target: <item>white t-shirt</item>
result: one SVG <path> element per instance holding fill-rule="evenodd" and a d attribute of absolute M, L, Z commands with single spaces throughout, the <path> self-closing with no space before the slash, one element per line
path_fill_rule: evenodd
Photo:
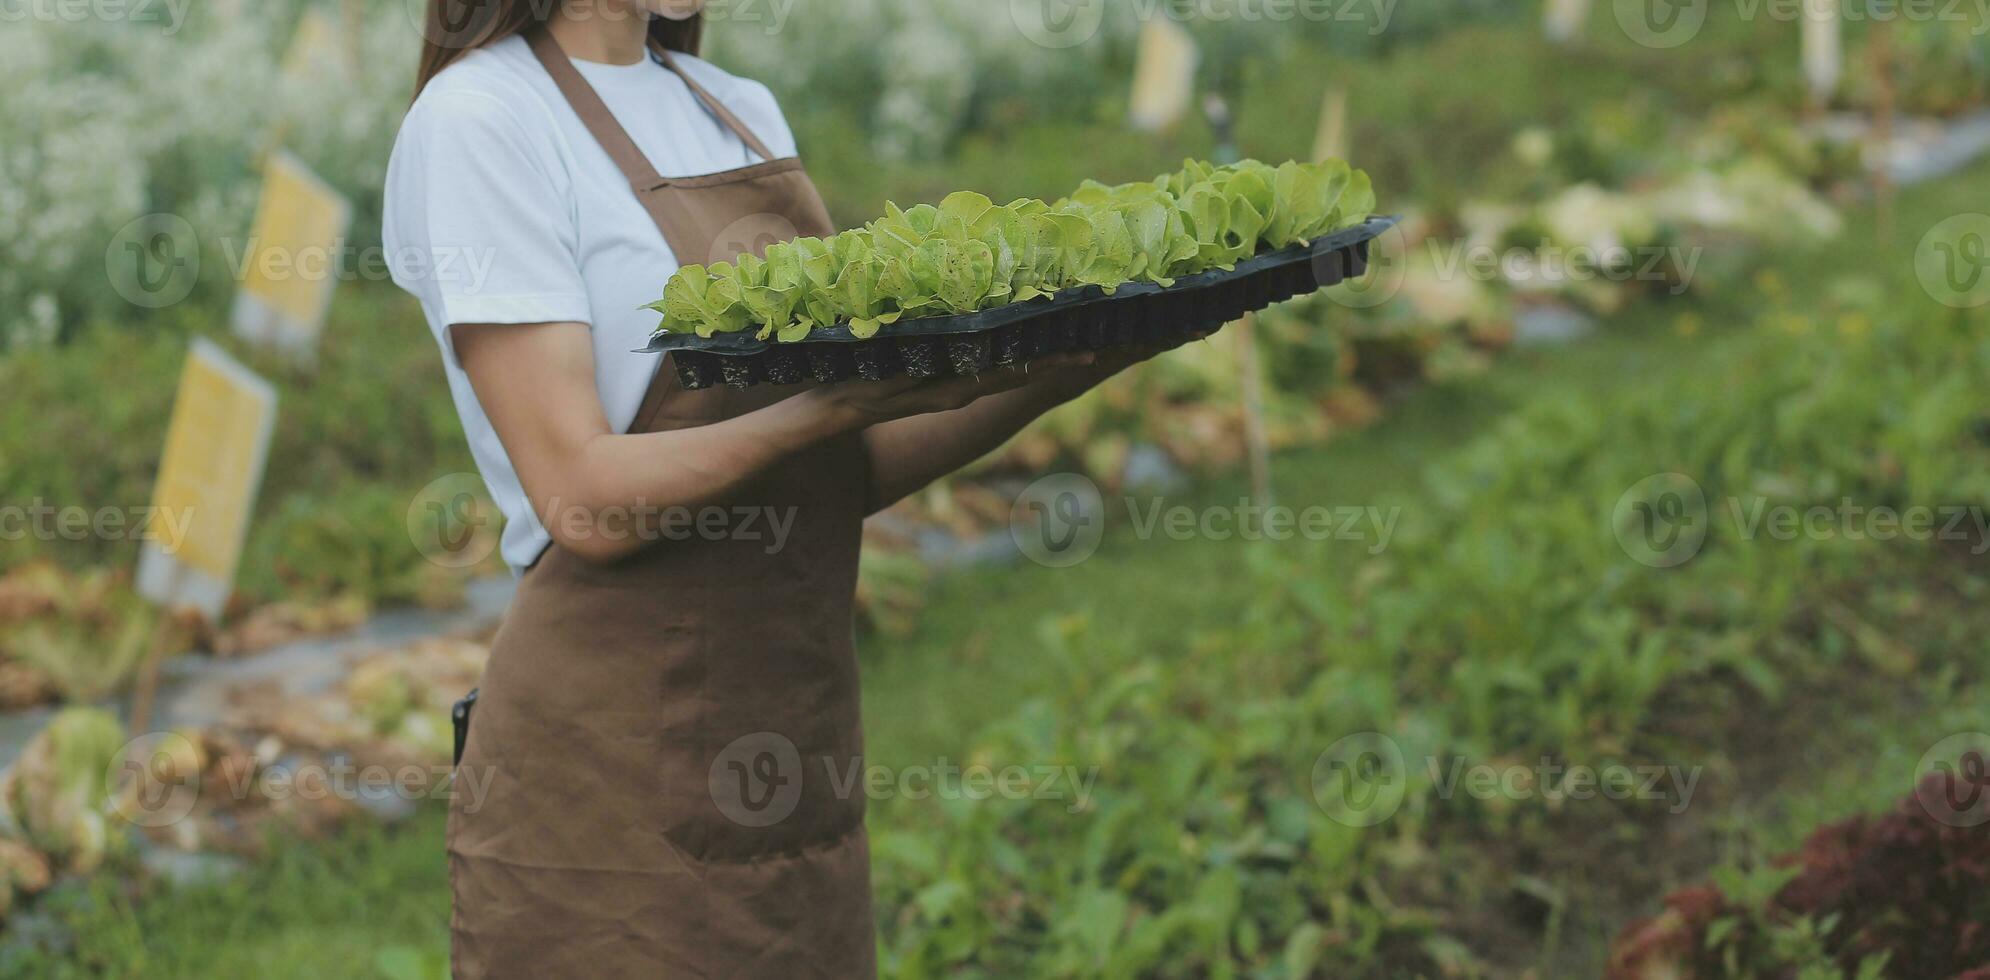
<path fill-rule="evenodd" d="M 506 517 L 501 554 L 514 571 L 533 565 L 551 541 L 528 502 L 520 481 L 453 351 L 448 330 L 453 324 L 575 322 L 591 325 L 598 388 L 607 419 L 617 432 L 627 432 L 662 358 L 633 352 L 645 346 L 660 317 L 642 306 L 659 298 L 679 263 L 625 178 L 582 123 L 522 38 L 514 37 L 471 53 L 433 79 L 413 105 L 398 135 L 387 174 L 383 236 L 394 281 L 418 298 L 441 349 L 451 391 L 478 467 L 495 503 Z M 760 162 L 741 140 L 708 112 L 675 73 L 652 60 L 623 67 L 575 60 L 578 68 L 662 176 L 681 177 L 731 170 Z M 677 62 L 781 157 L 796 154 L 793 135 L 769 90 L 698 59 L 678 54 Z"/>

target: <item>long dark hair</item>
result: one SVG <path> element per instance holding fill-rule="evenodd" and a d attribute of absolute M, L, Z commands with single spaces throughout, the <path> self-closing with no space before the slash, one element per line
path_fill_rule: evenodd
<path fill-rule="evenodd" d="M 415 91 L 416 96 L 437 74 L 468 53 L 547 22 L 562 0 L 428 0 L 423 27 L 423 45 Z M 702 12 L 682 21 L 659 17 L 651 19 L 648 42 L 652 48 L 696 55 L 700 48 L 704 24 Z"/>

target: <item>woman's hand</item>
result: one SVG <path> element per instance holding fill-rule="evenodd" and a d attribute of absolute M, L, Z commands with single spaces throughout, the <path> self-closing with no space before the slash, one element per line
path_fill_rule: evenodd
<path fill-rule="evenodd" d="M 1086 352 L 1049 355 L 1032 360 L 1027 365 L 994 368 L 977 376 L 924 379 L 901 378 L 875 382 L 847 382 L 814 389 L 804 396 L 815 400 L 847 426 L 859 428 L 910 417 L 955 411 L 988 397 L 1067 376 L 1067 372 L 1089 370 L 1097 355 Z"/>
<path fill-rule="evenodd" d="M 1052 387 L 1063 400 L 1074 398 L 1132 367 L 1187 344 L 1210 336 L 1210 332 L 1196 332 L 1179 341 L 1167 344 L 1119 346 L 1100 351 L 1092 361 L 1080 365 L 1060 366 L 1033 377 L 1031 383 Z"/>
<path fill-rule="evenodd" d="M 1021 371 L 1011 369 L 979 379 L 960 379 L 909 386 L 859 385 L 843 386 L 854 390 L 817 389 L 827 397 L 858 399 L 877 398 L 869 407 L 873 412 L 900 413 L 894 420 L 871 425 L 865 434 L 872 461 L 872 511 L 881 510 L 910 493 L 996 449 L 1028 423 L 1123 370 L 1178 345 L 1151 345 L 1037 359 Z M 956 382 L 987 386 L 962 392 Z M 915 403 L 919 412 L 903 411 Z"/>

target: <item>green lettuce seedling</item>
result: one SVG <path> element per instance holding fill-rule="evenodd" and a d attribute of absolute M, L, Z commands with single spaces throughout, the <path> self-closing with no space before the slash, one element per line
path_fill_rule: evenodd
<path fill-rule="evenodd" d="M 764 255 L 679 269 L 652 308 L 664 315 L 659 332 L 706 337 L 755 329 L 757 338 L 799 343 L 820 327 L 845 324 L 859 339 L 874 336 L 884 325 L 919 317 L 961 314 L 1050 297 L 1074 288 L 1095 287 L 1110 294 L 1131 281 L 1170 286 L 1181 277 L 1215 269 L 1229 270 L 1260 252 L 1291 247 L 1364 221 L 1376 206 L 1369 176 L 1341 162 L 1271 166 L 1253 160 L 1222 167 L 1190 159 L 1179 171 L 1149 181 L 1113 186 L 1090 180 L 1055 204 L 1027 198 L 1003 206 L 976 192 L 955 192 L 940 203 L 904 209 L 889 203 L 883 218 L 826 239 L 809 237 L 768 247 Z"/>

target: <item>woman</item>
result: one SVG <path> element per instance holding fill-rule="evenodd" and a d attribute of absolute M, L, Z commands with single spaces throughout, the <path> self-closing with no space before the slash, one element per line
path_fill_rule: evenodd
<path fill-rule="evenodd" d="M 997 446 L 1022 426 L 1139 357 L 1067 356 L 977 378 L 687 392 L 642 347 L 657 318 L 641 310 L 680 263 L 717 261 L 780 238 L 833 232 L 769 91 L 697 59 L 703 0 L 431 0 L 419 89 L 389 165 L 385 232 L 396 280 L 423 302 L 480 472 L 507 521 L 500 545 L 521 586 L 494 646 L 465 753 L 449 827 L 455 968 L 459 976 L 868 976 L 876 972 L 863 799 L 824 774 L 848 772 L 862 752 L 851 618 L 862 519 Z"/>

